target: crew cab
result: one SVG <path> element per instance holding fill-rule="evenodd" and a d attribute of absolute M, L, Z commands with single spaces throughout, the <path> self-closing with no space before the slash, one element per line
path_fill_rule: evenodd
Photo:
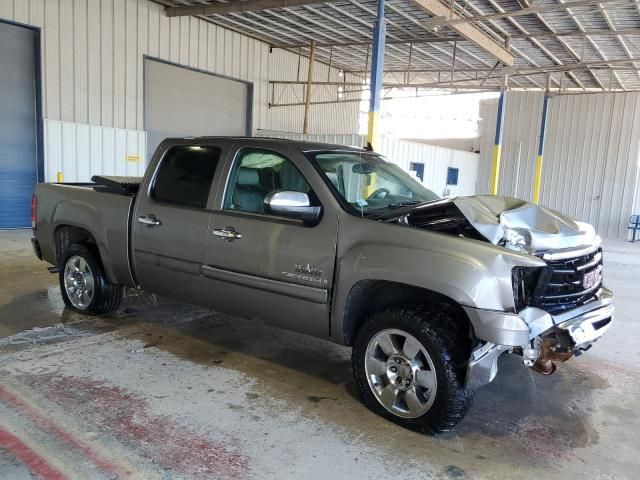
<path fill-rule="evenodd" d="M 58 273 L 62 297 L 69 308 L 87 314 L 108 314 L 119 307 L 124 288 L 140 288 L 146 291 L 351 346 L 355 381 L 363 402 L 375 412 L 403 426 L 432 434 L 452 429 L 470 409 L 474 390 L 493 381 L 501 354 L 519 355 L 524 365 L 546 375 L 555 371 L 555 363 L 586 351 L 610 327 L 613 316 L 612 292 L 602 285 L 602 243 L 592 227 L 544 207 L 509 197 L 477 196 L 442 199 L 396 165 L 368 149 L 276 139 L 203 137 L 166 139 L 157 149 L 143 178 L 97 176 L 85 184 L 37 184 L 34 196 L 33 250 Z"/>

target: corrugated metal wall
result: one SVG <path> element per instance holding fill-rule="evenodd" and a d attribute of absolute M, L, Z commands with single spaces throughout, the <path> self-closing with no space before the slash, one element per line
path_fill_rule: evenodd
<path fill-rule="evenodd" d="M 440 195 L 472 195 L 476 193 L 479 169 L 479 157 L 476 153 L 467 152 L 419 143 L 387 138 L 382 137 L 377 150 L 391 161 L 408 171 L 411 162 L 424 163 L 425 167 L 423 184 Z M 361 146 L 366 144 L 366 137 L 359 135 L 322 134 L 318 135 L 305 135 L 263 130 L 256 132 L 258 136 L 304 140 L 352 146 Z M 459 178 L 457 186 L 446 186 L 447 167 L 459 168 Z"/>
<path fill-rule="evenodd" d="M 340 104 L 319 104 L 310 106 L 309 131 L 313 133 L 350 133 L 358 130 L 359 108 L 360 104 L 356 101 Z M 280 49 L 274 49 L 269 60 L 269 80 L 290 80 L 306 81 L 308 69 L 308 58 Z M 269 109 L 270 114 L 269 129 L 274 131 L 291 132 L 302 132 L 304 105 L 288 107 L 273 107 Z M 270 102 L 276 104 L 303 103 L 305 98 L 305 85 L 276 85 L 270 88 Z M 354 76 L 341 77 L 338 70 L 316 62 L 314 68 L 312 80 L 319 82 L 350 82 L 359 80 Z M 337 101 L 337 86 L 315 85 L 312 90 L 312 102 Z"/>
<path fill-rule="evenodd" d="M 144 130 L 143 59 L 146 55 L 182 65 L 247 81 L 253 83 L 253 128 L 302 129 L 302 111 L 299 107 L 269 109 L 269 74 L 281 79 L 295 80 L 299 55 L 281 50 L 270 52 L 267 44 L 193 17 L 168 18 L 164 14 L 164 6 L 147 0 L 0 0 L 0 18 L 42 28 L 43 114 L 45 119 L 83 125 L 139 131 Z M 357 104 L 317 106 L 311 110 L 310 123 L 311 131 L 354 132 L 358 127 Z M 75 145 L 49 143 L 50 147 L 69 152 Z M 317 78 L 327 75 L 328 66 L 316 65 Z M 68 161 L 65 167 L 79 173 L 85 166 L 70 167 Z M 306 58 L 301 65 L 302 79 L 306 78 Z M 49 152 L 45 149 L 46 165 L 53 165 L 55 161 L 48 158 Z M 332 69 L 330 78 L 337 78 L 338 70 Z M 63 136 L 57 140 L 64 142 L 67 137 Z"/>
<path fill-rule="evenodd" d="M 626 237 L 629 215 L 640 208 L 640 183 L 638 179 L 640 164 L 640 95 L 636 93 L 617 93 L 559 96 L 552 97 L 549 102 L 549 112 L 545 147 L 541 203 L 593 224 L 601 235 L 608 237 Z M 509 92 L 507 96 L 505 119 L 504 142 L 499 193 L 531 200 L 532 184 L 542 108 L 542 94 Z M 495 131 L 497 101 L 486 101 L 481 104 L 481 120 L 480 190 L 485 193 L 488 189 L 493 138 Z"/>
<path fill-rule="evenodd" d="M 45 147 L 48 152 L 45 167 L 45 182 L 56 182 L 57 172 L 64 172 L 64 182 L 85 182 L 90 180 L 91 176 L 99 174 L 108 175 L 139 176 L 144 175 L 146 154 L 146 134 L 142 131 L 110 128 L 50 120 L 46 120 L 44 126 Z"/>

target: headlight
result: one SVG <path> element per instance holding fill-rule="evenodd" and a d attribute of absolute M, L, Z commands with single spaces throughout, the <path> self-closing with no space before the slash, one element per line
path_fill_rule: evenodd
<path fill-rule="evenodd" d="M 520 228 L 506 228 L 504 237 L 505 247 L 512 250 L 524 253 L 529 253 L 531 242 L 531 233 L 528 229 Z"/>
<path fill-rule="evenodd" d="M 518 312 L 530 304 L 531 300 L 535 296 L 540 284 L 541 274 L 545 271 L 545 267 L 529 267 L 517 266 L 512 269 L 512 283 L 515 307 L 515 311 Z"/>

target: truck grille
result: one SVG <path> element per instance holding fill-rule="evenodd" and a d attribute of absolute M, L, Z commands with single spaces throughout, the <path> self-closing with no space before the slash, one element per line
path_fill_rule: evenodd
<path fill-rule="evenodd" d="M 580 256 L 561 260 L 547 261 L 547 267 L 541 274 L 531 300 L 531 304 L 553 314 L 581 305 L 595 298 L 602 285 L 602 250 L 599 248 L 593 252 Z"/>

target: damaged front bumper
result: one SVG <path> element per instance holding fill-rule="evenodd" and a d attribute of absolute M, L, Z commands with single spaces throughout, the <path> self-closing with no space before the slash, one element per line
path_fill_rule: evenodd
<path fill-rule="evenodd" d="M 477 388 L 492 381 L 498 371 L 497 362 L 499 356 L 506 351 L 521 351 L 525 365 L 533 366 L 539 361 L 551 362 L 550 352 L 561 360 L 586 350 L 610 328 L 614 314 L 613 293 L 608 289 L 602 288 L 595 300 L 560 314 L 553 315 L 534 307 L 528 307 L 517 313 L 510 313 L 484 310 L 468 307 L 464 308 L 471 321 L 477 338 L 485 342 L 473 352 L 469 364 L 466 384 L 468 388 Z"/>

